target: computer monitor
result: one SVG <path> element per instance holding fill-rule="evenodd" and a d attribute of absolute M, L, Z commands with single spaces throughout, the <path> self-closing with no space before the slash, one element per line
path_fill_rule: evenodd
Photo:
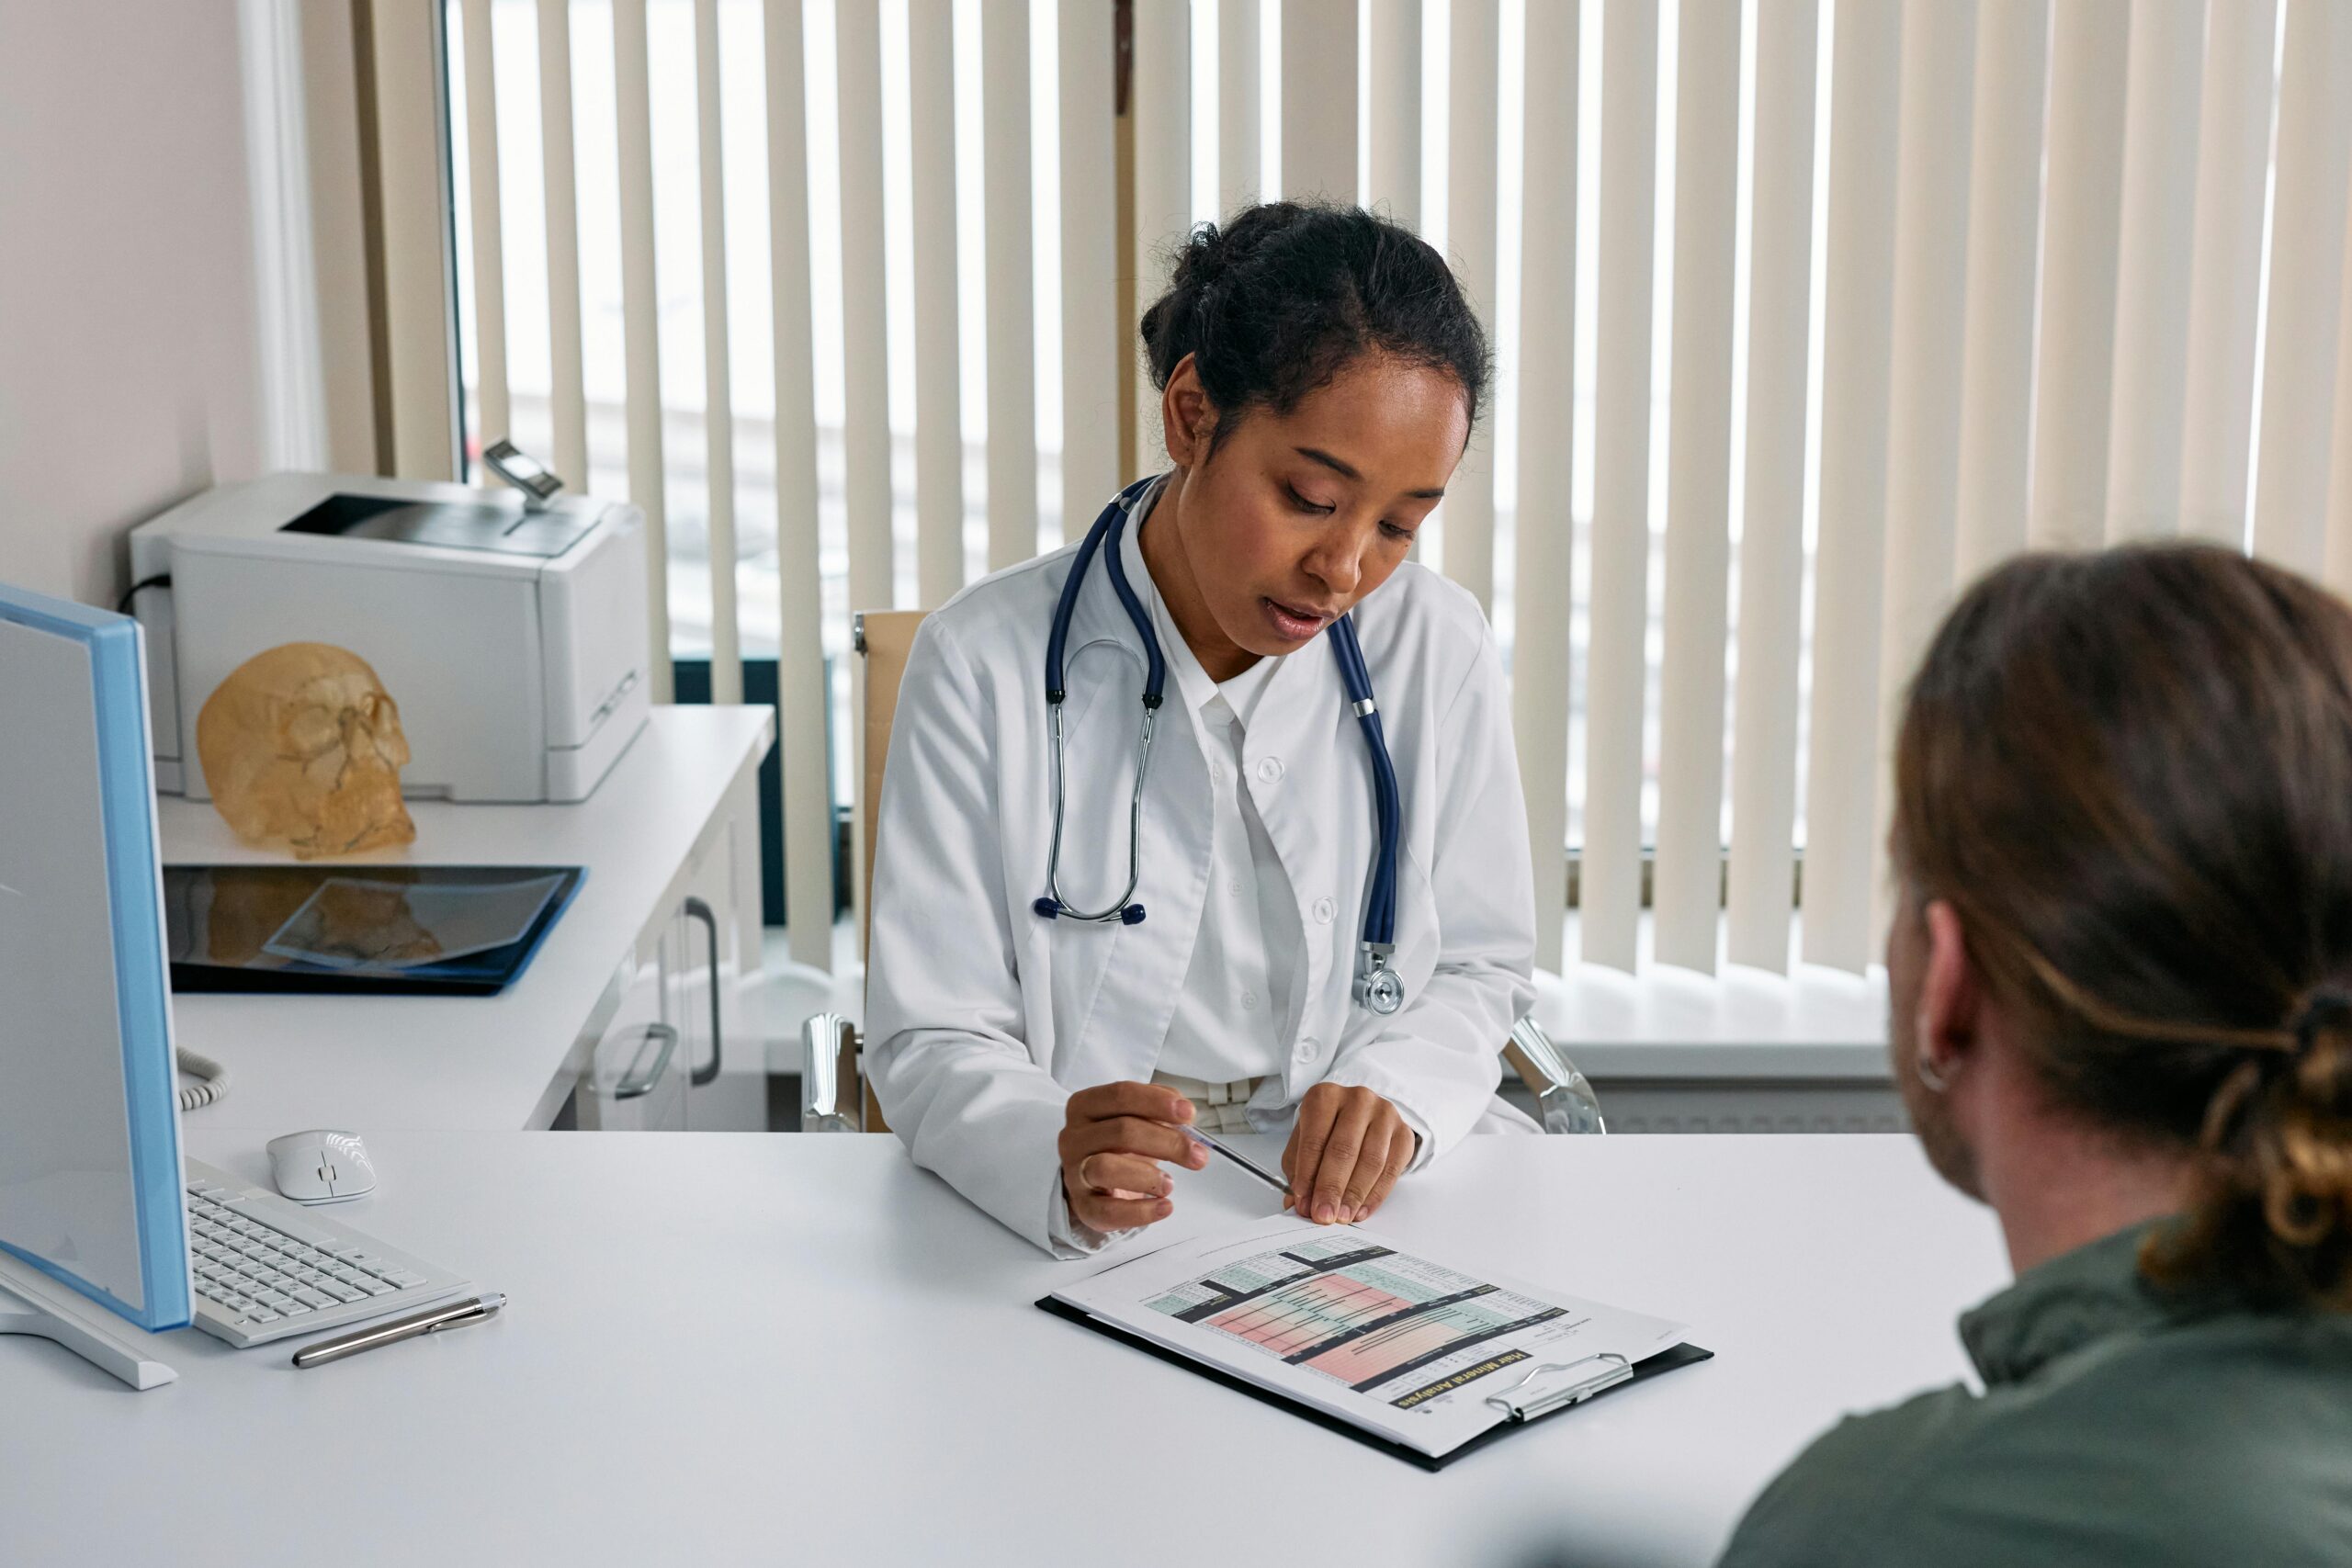
<path fill-rule="evenodd" d="M 0 584 L 0 1330 L 53 1337 L 141 1387 L 172 1374 L 108 1328 L 102 1308 L 146 1330 L 185 1326 L 191 1318 L 190 1278 L 141 631 L 135 620 Z"/>

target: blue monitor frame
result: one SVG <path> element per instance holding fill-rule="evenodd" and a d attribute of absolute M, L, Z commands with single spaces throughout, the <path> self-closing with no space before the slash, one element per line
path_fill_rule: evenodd
<path fill-rule="evenodd" d="M 164 930 L 142 631 L 136 620 L 0 583 L 0 618 L 80 645 L 89 660 L 119 1032 L 143 1307 L 135 1307 L 65 1267 L 0 1238 L 1 1248 L 149 1331 L 187 1326 L 192 1309 L 176 1085 Z"/>

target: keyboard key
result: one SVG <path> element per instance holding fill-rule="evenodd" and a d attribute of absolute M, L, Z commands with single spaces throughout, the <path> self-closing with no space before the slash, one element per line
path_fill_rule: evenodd
<path fill-rule="evenodd" d="M 366 1299 L 365 1293 L 339 1281 L 328 1280 L 317 1287 L 344 1303 L 356 1303 Z"/>
<path fill-rule="evenodd" d="M 334 1298 L 311 1287 L 305 1286 L 293 1292 L 296 1300 L 314 1309 L 329 1308 L 338 1304 Z"/>
<path fill-rule="evenodd" d="M 426 1277 L 413 1271 L 397 1269 L 385 1270 L 384 1278 L 393 1284 L 403 1289 L 424 1285 Z"/>
<path fill-rule="evenodd" d="M 266 1306 L 256 1303 L 247 1307 L 244 1314 L 248 1320 L 262 1323 L 281 1321 L 281 1314 Z"/>

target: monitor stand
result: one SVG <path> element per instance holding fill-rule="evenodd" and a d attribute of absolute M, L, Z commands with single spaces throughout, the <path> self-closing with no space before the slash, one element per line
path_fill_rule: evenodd
<path fill-rule="evenodd" d="M 51 1339 L 141 1392 L 175 1381 L 178 1375 L 172 1367 L 145 1356 L 131 1341 L 110 1327 L 101 1315 L 106 1310 L 11 1254 L 0 1250 L 0 1336 L 14 1334 Z"/>

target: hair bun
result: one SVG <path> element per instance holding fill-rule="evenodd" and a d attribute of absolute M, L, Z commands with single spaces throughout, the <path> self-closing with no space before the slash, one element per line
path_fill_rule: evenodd
<path fill-rule="evenodd" d="M 1251 409 L 1286 413 L 1360 355 L 1379 351 L 1450 376 L 1461 388 L 1469 424 L 1475 425 L 1489 367 L 1485 333 L 1441 256 L 1412 232 L 1362 209 L 1278 201 L 1244 207 L 1224 223 L 1201 222 L 1160 253 L 1170 265 L 1168 288 L 1141 314 L 1139 333 L 1153 387 L 1164 391 L 1180 365 L 1190 357 L 1208 403 L 1216 412 L 1208 449 L 1211 453 Z"/>
<path fill-rule="evenodd" d="M 1178 254 L 1170 276 L 1170 287 L 1175 289 L 1210 287 L 1223 276 L 1230 264 L 1227 238 L 1215 222 L 1204 221 L 1194 226 Z"/>

